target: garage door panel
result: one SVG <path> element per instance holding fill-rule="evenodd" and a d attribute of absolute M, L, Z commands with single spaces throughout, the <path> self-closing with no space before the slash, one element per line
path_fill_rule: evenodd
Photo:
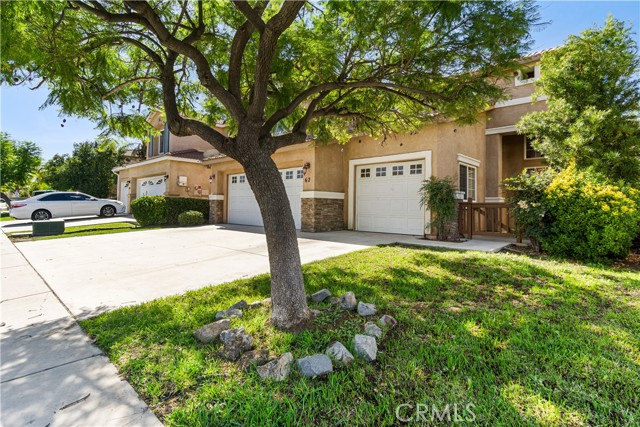
<path fill-rule="evenodd" d="M 258 205 L 254 195 L 246 179 L 245 175 L 241 174 L 229 175 L 228 188 L 228 222 L 232 224 L 263 226 L 262 216 Z M 301 228 L 301 201 L 300 194 L 302 191 L 303 183 L 302 174 L 298 172 L 301 168 L 281 170 L 281 174 L 285 187 L 294 219 L 294 222 L 297 229 Z M 288 170 L 292 173 L 287 174 Z"/>
<path fill-rule="evenodd" d="M 137 181 L 137 197 L 148 196 L 161 196 L 165 194 L 166 190 L 166 183 L 163 176 L 157 176 L 153 177 L 139 178 Z"/>
<path fill-rule="evenodd" d="M 419 204 L 420 197 L 419 190 L 424 178 L 424 161 L 416 161 L 385 163 L 360 166 L 356 169 L 356 229 L 364 231 L 385 232 L 403 234 L 424 234 L 424 211 Z"/>

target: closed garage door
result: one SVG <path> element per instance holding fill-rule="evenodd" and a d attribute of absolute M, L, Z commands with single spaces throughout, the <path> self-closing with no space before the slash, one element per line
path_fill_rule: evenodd
<path fill-rule="evenodd" d="M 420 197 L 419 190 L 424 179 L 425 166 L 423 161 L 415 161 L 364 165 L 356 167 L 356 229 L 362 231 L 380 232 L 419 235 L 424 233 L 425 210 L 419 204 Z"/>
<path fill-rule="evenodd" d="M 262 217 L 257 202 L 246 178 L 244 174 L 229 175 L 228 190 L 228 223 L 246 225 L 263 226 Z M 293 169 L 285 169 L 280 171 L 284 183 L 289 200 L 296 228 L 300 230 L 301 224 L 301 203 L 300 196 L 303 186 L 303 171 L 300 167 Z"/>
<path fill-rule="evenodd" d="M 166 183 L 163 176 L 157 176 L 153 177 L 141 178 L 137 180 L 137 197 L 148 196 L 162 196 L 166 191 Z"/>

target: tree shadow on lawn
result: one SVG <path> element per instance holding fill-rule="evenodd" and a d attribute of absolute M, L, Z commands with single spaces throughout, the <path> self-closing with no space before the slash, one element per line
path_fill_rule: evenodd
<path fill-rule="evenodd" d="M 608 272 L 608 279 L 598 278 L 599 269 L 535 260 L 517 256 L 396 247 L 380 247 L 306 265 L 304 271 L 308 294 L 327 287 L 335 296 L 353 290 L 358 300 L 375 303 L 381 313 L 392 314 L 401 323 L 380 341 L 378 360 L 372 364 L 358 360 L 348 369 L 339 369 L 327 378 L 305 379 L 295 373 L 284 383 L 262 382 L 255 371 L 241 373 L 235 364 L 222 361 L 217 354 L 221 346 L 198 344 L 192 331 L 214 319 L 215 313 L 243 298 L 250 302 L 269 296 L 269 277 L 264 275 L 123 309 L 82 323 L 159 416 L 172 425 L 399 425 L 394 412 L 400 403 L 434 405 L 440 410 L 457 403 L 459 410 L 472 402 L 476 425 L 632 425 L 640 420 L 640 342 L 640 316 L 629 297 L 616 288 L 634 288 L 638 284 L 623 273 Z M 332 340 L 339 340 L 352 350 L 352 335 L 361 332 L 366 320 L 354 313 L 343 313 L 323 303 L 311 307 L 323 309 L 315 328 L 295 335 L 270 328 L 268 307 L 245 311 L 243 319 L 232 319 L 232 325 L 245 327 L 259 348 L 266 348 L 276 355 L 291 350 L 296 358 L 323 351 Z M 427 412 L 427 424 L 442 425 Z"/>

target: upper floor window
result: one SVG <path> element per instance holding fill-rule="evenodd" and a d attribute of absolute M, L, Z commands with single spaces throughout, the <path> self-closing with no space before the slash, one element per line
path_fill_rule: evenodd
<path fill-rule="evenodd" d="M 532 83 L 540 77 L 540 69 L 539 64 L 535 66 L 525 67 L 517 72 L 515 76 L 515 85 L 517 86 Z"/>
<path fill-rule="evenodd" d="M 527 160 L 544 158 L 544 154 L 537 150 L 533 148 L 531 142 L 532 141 L 527 138 L 525 138 L 525 159 Z"/>

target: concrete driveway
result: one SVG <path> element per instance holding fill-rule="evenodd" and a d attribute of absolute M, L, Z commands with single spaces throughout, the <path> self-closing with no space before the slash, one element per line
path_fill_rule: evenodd
<path fill-rule="evenodd" d="M 106 235 L 16 243 L 17 248 L 54 291 L 74 316 L 80 319 L 91 317 L 102 312 L 196 289 L 269 272 L 269 266 L 265 237 L 260 227 L 212 225 L 194 228 L 175 228 Z M 441 246 L 440 242 L 427 242 L 412 236 L 341 231 L 324 233 L 299 233 L 299 246 L 303 263 L 339 255 L 377 245 L 396 242 Z M 495 250 L 509 243 L 504 241 L 473 240 L 465 243 L 448 243 L 459 249 Z"/>

